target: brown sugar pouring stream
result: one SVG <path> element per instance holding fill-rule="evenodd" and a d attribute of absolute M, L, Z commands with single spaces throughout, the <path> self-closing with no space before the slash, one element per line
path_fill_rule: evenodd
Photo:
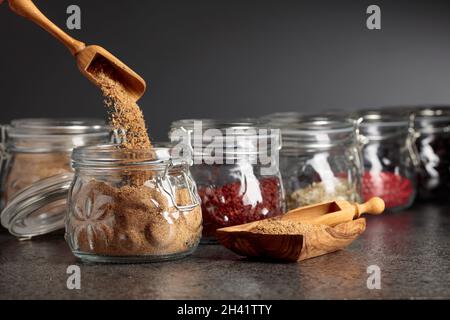
<path fill-rule="evenodd" d="M 8 0 L 10 8 L 16 13 L 37 24 L 48 32 L 65 45 L 76 59 L 78 67 L 81 73 L 97 86 L 100 86 L 97 79 L 89 72 L 89 68 L 98 58 L 102 58 L 108 62 L 120 76 L 120 81 L 132 98 L 136 101 L 144 94 L 146 87 L 145 81 L 136 73 L 117 58 L 102 47 L 95 45 L 86 46 L 85 44 L 71 37 L 49 20 L 34 4 L 31 0 Z"/>

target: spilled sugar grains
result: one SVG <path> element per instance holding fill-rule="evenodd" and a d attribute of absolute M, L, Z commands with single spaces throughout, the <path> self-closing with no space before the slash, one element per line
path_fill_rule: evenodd
<path fill-rule="evenodd" d="M 110 65 L 106 59 L 98 57 L 88 70 L 94 77 L 99 84 L 105 98 L 105 104 L 108 108 L 110 119 L 110 123 L 115 130 L 124 130 L 125 138 L 121 143 L 122 147 L 128 149 L 151 149 L 152 147 L 147 131 L 143 115 L 138 105 L 126 90 L 114 68 Z"/>

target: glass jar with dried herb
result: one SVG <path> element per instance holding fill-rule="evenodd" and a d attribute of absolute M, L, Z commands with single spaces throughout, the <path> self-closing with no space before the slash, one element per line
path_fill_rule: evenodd
<path fill-rule="evenodd" d="M 418 150 L 420 158 L 420 165 L 418 179 L 419 197 L 424 200 L 431 199 L 448 200 L 450 192 L 450 107 L 435 106 L 417 108 L 413 110 L 415 117 L 415 128 L 417 132 L 416 146 Z"/>
<path fill-rule="evenodd" d="M 299 207 L 338 199 L 359 202 L 361 193 L 361 166 L 362 162 L 356 122 L 343 116 L 322 116 L 311 115 L 303 116 L 296 121 L 282 127 L 282 141 L 283 147 L 280 154 L 280 167 L 286 194 L 286 198 L 288 209 L 293 209 Z"/>
<path fill-rule="evenodd" d="M 417 177 L 418 155 L 415 146 L 415 135 L 413 118 L 407 112 L 396 110 L 384 110 L 375 110 L 365 111 L 358 114 L 361 118 L 360 132 L 367 139 L 363 149 L 364 163 L 363 186 L 363 196 L 365 201 L 374 196 L 381 197 L 385 202 L 387 209 L 396 210 L 404 209 L 410 206 L 415 199 L 417 186 Z"/>
<path fill-rule="evenodd" d="M 278 160 L 280 145 L 280 131 L 258 126 L 257 122 L 204 120 L 181 120 L 173 123 L 170 135 L 171 140 L 175 143 L 183 143 L 190 146 L 193 158 L 194 164 L 191 170 L 194 178 L 198 185 L 198 191 L 201 199 L 203 218 L 203 243 L 216 243 L 216 229 L 224 227 L 238 225 L 279 215 L 284 212 L 284 193 L 279 168 Z"/>
<path fill-rule="evenodd" d="M 66 239 L 74 255 L 85 261 L 119 263 L 164 261 L 180 258 L 191 254 L 197 246 L 201 236 L 202 215 L 196 185 L 189 172 L 190 160 L 176 155 L 166 148 L 155 148 L 151 150 L 136 150 L 122 149 L 115 146 L 94 146 L 75 149 L 72 156 L 75 175 L 69 194 L 68 213 L 66 220 Z"/>

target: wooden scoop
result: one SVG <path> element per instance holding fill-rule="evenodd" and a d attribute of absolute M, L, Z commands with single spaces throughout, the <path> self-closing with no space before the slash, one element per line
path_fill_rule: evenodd
<path fill-rule="evenodd" d="M 42 12 L 35 6 L 31 0 L 8 0 L 11 9 L 16 13 L 30 20 L 37 24 L 52 35 L 66 46 L 69 50 L 76 58 L 77 64 L 80 72 L 96 85 L 99 86 L 99 84 L 95 78 L 90 72 L 90 66 L 100 59 L 109 63 L 115 70 L 119 78 L 118 80 L 123 84 L 129 94 L 137 101 L 144 93 L 146 89 L 146 82 L 137 74 L 117 58 L 100 46 L 95 45 L 87 46 L 83 43 L 71 37 L 63 31 L 42 14 Z"/>
<path fill-rule="evenodd" d="M 363 204 L 351 203 L 347 201 L 340 200 L 298 208 L 290 211 L 281 217 L 282 220 L 286 220 L 317 224 L 321 224 L 333 227 L 341 223 L 355 220 L 365 213 L 373 215 L 378 215 L 384 212 L 385 204 L 381 198 L 375 197 Z"/>
<path fill-rule="evenodd" d="M 303 260 L 339 250 L 347 246 L 365 231 L 366 224 L 365 219 L 359 218 L 363 213 L 379 215 L 384 211 L 384 202 L 379 198 L 374 198 L 363 204 L 352 204 L 346 201 L 334 201 L 305 207 L 293 210 L 283 216 L 236 226 L 218 229 L 216 234 L 220 243 L 237 254 L 244 256 L 292 262 Z M 258 225 L 272 220 L 296 222 L 311 225 L 304 232 L 297 234 L 273 234 L 259 233 L 254 230 Z"/>

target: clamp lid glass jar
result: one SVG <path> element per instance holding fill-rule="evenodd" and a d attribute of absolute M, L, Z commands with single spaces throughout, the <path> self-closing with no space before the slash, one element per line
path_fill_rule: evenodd
<path fill-rule="evenodd" d="M 304 116 L 299 120 L 283 127 L 281 131 L 283 147 L 280 154 L 280 167 L 286 193 L 286 198 L 288 209 L 339 199 L 355 202 L 360 200 L 361 188 L 361 159 L 360 146 L 357 131 L 357 123 L 344 117 L 334 116 L 311 116 Z"/>
<path fill-rule="evenodd" d="M 164 148 L 156 148 L 150 151 L 121 149 L 114 146 L 95 146 L 75 149 L 73 153 L 73 166 L 75 170 L 75 177 L 69 193 L 69 206 L 66 221 L 66 239 L 74 255 L 86 261 L 120 263 L 161 261 L 184 257 L 194 251 L 201 237 L 201 211 L 196 186 L 190 175 L 189 168 L 190 160 L 174 156 L 166 156 L 171 152 Z"/>
<path fill-rule="evenodd" d="M 360 113 L 361 120 L 360 133 L 365 136 L 366 140 L 363 150 L 364 163 L 363 186 L 363 196 L 365 201 L 374 196 L 380 197 L 385 201 L 387 209 L 403 209 L 408 207 L 413 203 L 416 193 L 416 173 L 418 162 L 417 152 L 414 145 L 415 134 L 413 129 L 414 125 L 413 117 L 403 112 L 383 110 L 374 110 Z"/>
<path fill-rule="evenodd" d="M 172 124 L 170 135 L 171 141 L 190 146 L 194 164 L 191 170 L 197 184 L 202 206 L 203 220 L 203 235 L 202 242 L 207 243 L 214 243 L 217 228 L 242 224 L 282 214 L 284 210 L 284 195 L 279 167 L 280 131 L 259 126 L 256 122 L 240 121 L 232 122 L 213 120 L 182 120 Z"/>
<path fill-rule="evenodd" d="M 450 107 L 434 106 L 412 109 L 415 116 L 415 128 L 417 132 L 416 146 L 419 153 L 420 161 L 420 166 L 418 180 L 419 196 L 423 199 L 433 199 L 448 200 L 450 192 Z"/>
<path fill-rule="evenodd" d="M 5 208 L 2 213 L 2 224 L 15 235 L 21 237 L 30 237 L 63 228 L 63 218 L 66 208 L 65 201 L 68 187 L 68 183 L 71 179 L 70 155 L 73 148 L 78 146 L 109 143 L 111 135 L 110 129 L 103 120 L 89 119 L 22 119 L 12 121 L 10 125 L 2 126 L 3 140 L 0 146 L 2 167 L 1 176 L 2 204 Z"/>
<path fill-rule="evenodd" d="M 3 127 L 5 131 L 5 139 L 2 143 L 4 151 L 2 155 L 3 168 L 2 199 L 5 206 L 16 193 L 40 179 L 71 171 L 70 164 L 70 155 L 73 148 L 80 146 L 107 143 L 110 139 L 110 129 L 103 120 L 87 119 L 22 119 L 12 121 L 10 125 Z"/>

